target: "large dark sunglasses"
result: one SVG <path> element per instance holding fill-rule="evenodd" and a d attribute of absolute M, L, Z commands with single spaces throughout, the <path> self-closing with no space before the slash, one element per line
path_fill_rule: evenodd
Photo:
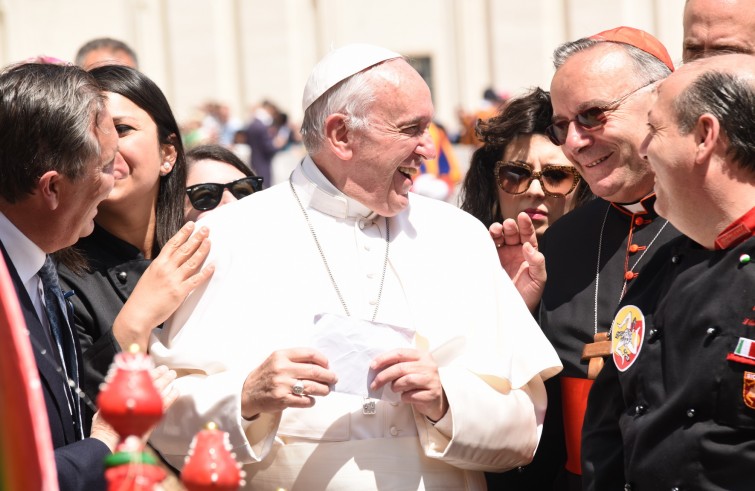
<path fill-rule="evenodd" d="M 186 188 L 186 192 L 193 207 L 200 211 L 212 210 L 218 206 L 222 199 L 222 194 L 227 188 L 236 199 L 241 199 L 254 193 L 262 189 L 263 178 L 258 176 L 249 176 L 225 184 L 213 183 L 207 183 L 197 184 Z"/>
<path fill-rule="evenodd" d="M 618 109 L 623 102 L 642 89 L 654 83 L 650 82 L 635 89 L 621 97 L 613 101 L 603 105 L 591 107 L 576 114 L 573 119 L 564 119 L 556 121 L 546 128 L 545 133 L 553 144 L 559 146 L 563 145 L 566 141 L 569 126 L 572 121 L 584 129 L 590 131 L 596 130 L 603 127 L 607 121 L 607 114 Z"/>
<path fill-rule="evenodd" d="M 541 172 L 535 172 L 531 164 L 520 161 L 512 161 L 508 162 L 498 161 L 495 168 L 495 177 L 500 189 L 509 194 L 516 195 L 522 194 L 528 190 L 533 180 L 537 179 L 540 183 L 545 194 L 554 197 L 564 197 L 574 190 L 581 178 L 576 169 L 570 166 L 548 164 L 542 165 Z"/>

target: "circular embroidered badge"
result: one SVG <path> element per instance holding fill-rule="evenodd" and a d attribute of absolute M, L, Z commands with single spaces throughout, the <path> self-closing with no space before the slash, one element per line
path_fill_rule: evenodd
<path fill-rule="evenodd" d="M 645 332 L 645 325 L 644 316 L 639 308 L 633 305 L 628 305 L 621 308 L 614 317 L 611 330 L 611 351 L 614 362 L 619 371 L 625 372 L 635 361 L 639 355 L 641 350 Z"/>

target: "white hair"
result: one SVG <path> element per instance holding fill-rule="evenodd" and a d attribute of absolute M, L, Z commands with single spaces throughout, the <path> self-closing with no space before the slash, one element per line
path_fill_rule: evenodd
<path fill-rule="evenodd" d="M 387 63 L 402 58 L 395 58 L 378 64 L 355 74 L 336 85 L 327 91 L 306 109 L 301 128 L 302 140 L 309 154 L 315 154 L 320 150 L 326 138 L 325 131 L 325 121 L 331 114 L 340 113 L 347 115 L 346 123 L 348 131 L 361 130 L 367 127 L 369 121 L 368 114 L 371 107 L 375 100 L 375 86 L 377 81 L 382 80 L 387 81 L 397 87 L 401 81 L 397 71 Z"/>

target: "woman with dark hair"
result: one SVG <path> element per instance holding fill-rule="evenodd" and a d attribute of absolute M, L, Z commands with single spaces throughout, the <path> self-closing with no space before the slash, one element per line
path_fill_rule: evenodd
<path fill-rule="evenodd" d="M 538 239 L 552 223 L 568 211 L 590 199 L 592 194 L 573 166 L 566 158 L 559 147 L 550 142 L 545 132 L 552 121 L 552 108 L 549 93 L 539 88 L 535 88 L 525 95 L 509 100 L 498 115 L 479 123 L 477 133 L 483 145 L 475 151 L 461 190 L 461 208 L 481 220 L 487 227 L 524 212 L 531 217 Z"/>
<path fill-rule="evenodd" d="M 592 198 L 592 194 L 571 163 L 567 160 L 560 147 L 553 144 L 546 135 L 546 129 L 552 122 L 552 107 L 549 93 L 539 88 L 534 88 L 523 96 L 509 100 L 497 116 L 479 123 L 477 131 L 483 145 L 474 152 L 461 192 L 461 208 L 481 220 L 491 230 L 491 236 L 501 235 L 501 223 L 506 219 L 515 218 L 524 211 L 531 219 L 538 241 L 547 228 L 563 215 Z M 532 464 L 504 473 L 485 473 L 489 489 L 527 490 L 532 489 L 567 489 L 562 472 L 565 456 L 560 406 L 550 404 L 546 414 L 540 443 Z M 552 384 L 553 378 L 546 382 L 549 403 L 560 398 L 552 395 L 558 393 L 560 386 Z M 515 282 L 520 270 L 505 268 Z M 519 290 L 529 307 L 534 310 L 539 299 L 532 305 L 525 294 Z"/>
<path fill-rule="evenodd" d="M 99 205 L 93 234 L 79 240 L 74 247 L 82 260 L 78 262 L 67 261 L 59 270 L 62 286 L 74 292 L 70 299 L 73 304 L 75 322 L 81 342 L 90 395 L 96 394 L 115 353 L 136 344 L 145 352 L 150 331 L 164 322 L 191 290 L 210 277 L 213 268 L 199 269 L 209 249 L 207 229 L 201 229 L 192 236 L 193 222 L 182 227 L 186 163 L 179 129 L 166 98 L 154 82 L 137 70 L 124 66 L 108 65 L 89 71 L 99 83 L 106 97 L 106 104 L 119 138 L 119 150 L 112 165 L 116 183 L 108 198 Z"/>
<path fill-rule="evenodd" d="M 187 174 L 186 183 L 186 195 L 184 207 L 184 216 L 186 220 L 196 221 L 207 213 L 224 205 L 247 196 L 262 189 L 263 178 L 258 176 L 235 154 L 230 150 L 222 146 L 214 144 L 207 144 L 194 147 L 186 153 Z"/>

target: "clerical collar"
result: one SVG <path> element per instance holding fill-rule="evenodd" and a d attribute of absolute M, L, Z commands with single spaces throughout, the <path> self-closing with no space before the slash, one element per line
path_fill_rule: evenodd
<path fill-rule="evenodd" d="M 739 244 L 749 238 L 755 235 L 755 206 L 731 224 L 718 235 L 715 241 L 715 250 L 722 250 L 731 248 Z"/>
<path fill-rule="evenodd" d="M 309 206 L 325 214 L 339 218 L 364 218 L 368 220 L 374 220 L 378 215 L 360 202 L 346 195 L 336 188 L 324 175 L 308 154 L 301 164 L 302 175 L 310 184 L 304 186 L 307 191 L 307 196 L 303 199 L 309 199 Z"/>
<path fill-rule="evenodd" d="M 655 193 L 652 193 L 633 203 L 620 203 L 612 202 L 614 207 L 630 215 L 651 213 L 655 214 L 653 204 L 655 201 Z"/>

